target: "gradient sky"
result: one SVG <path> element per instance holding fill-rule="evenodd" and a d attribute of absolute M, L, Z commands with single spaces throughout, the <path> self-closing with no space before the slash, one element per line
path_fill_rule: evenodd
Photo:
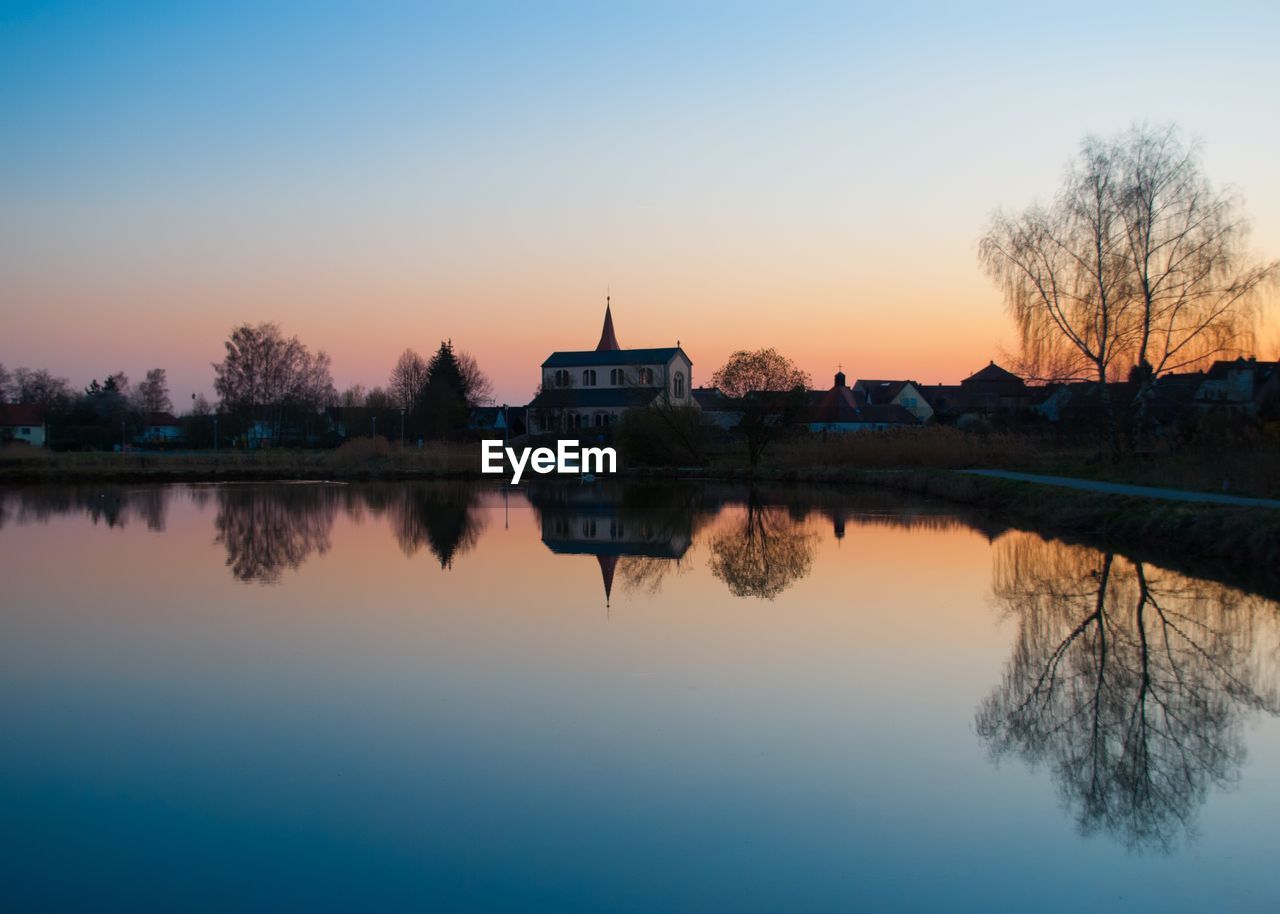
<path fill-rule="evenodd" d="M 1082 135 L 1119 131 L 1136 120 L 1175 121 L 1203 142 L 1206 171 L 1244 196 L 1259 253 L 1280 256 L 1279 9 L 1273 4 L 1157 4 L 1144 7 L 1012 5 L 961 10 L 930 5 L 623 4 L 0 3 L 0 363 L 47 367 L 79 384 L 119 369 L 138 379 L 149 366 L 167 367 L 177 406 L 211 385 L 210 365 L 234 323 L 271 319 L 332 356 L 337 384 L 380 384 L 405 345 L 427 353 L 445 336 L 477 355 L 503 402 L 525 402 L 549 351 L 594 346 L 608 288 L 623 346 L 684 344 L 701 384 L 733 349 L 775 345 L 825 384 L 839 362 L 850 375 L 954 382 L 1013 344 L 999 295 L 976 266 L 976 239 L 992 209 L 1050 196 Z M 1265 357 L 1280 345 L 1274 308 L 1263 331 Z"/>

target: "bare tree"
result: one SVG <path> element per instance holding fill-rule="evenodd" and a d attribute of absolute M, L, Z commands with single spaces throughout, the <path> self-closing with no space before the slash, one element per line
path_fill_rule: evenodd
<path fill-rule="evenodd" d="M 357 383 L 350 386 L 341 392 L 338 398 L 338 405 L 347 408 L 364 407 L 367 397 L 367 392 L 363 385 Z"/>
<path fill-rule="evenodd" d="M 372 411 L 382 411 L 389 410 L 395 407 L 395 402 L 393 397 L 382 387 L 374 387 L 368 391 L 365 396 L 363 405 L 368 409 Z"/>
<path fill-rule="evenodd" d="M 0 404 L 8 403 L 11 395 L 10 390 L 12 382 L 12 376 L 8 369 L 0 362 Z"/>
<path fill-rule="evenodd" d="M 136 399 L 139 409 L 145 413 L 170 412 L 173 408 L 169 393 L 166 372 L 164 368 L 156 368 L 148 371 L 143 382 L 139 385 L 136 391 Z"/>
<path fill-rule="evenodd" d="M 459 370 L 463 379 L 465 391 L 465 397 L 469 406 L 473 407 L 489 405 L 493 402 L 493 388 L 491 380 L 480 367 L 475 357 L 469 352 L 459 350 L 456 355 Z"/>
<path fill-rule="evenodd" d="M 735 400 L 741 417 L 737 428 L 745 435 L 751 467 L 756 466 L 768 445 L 788 431 L 802 416 L 808 405 L 806 391 L 811 378 L 790 360 L 772 348 L 753 351 L 736 351 L 713 376 L 712 381 L 725 395 Z"/>
<path fill-rule="evenodd" d="M 412 410 L 422 389 L 426 382 L 427 372 L 427 363 L 417 352 L 410 348 L 406 348 L 397 361 L 390 374 L 387 391 L 398 408 Z"/>
<path fill-rule="evenodd" d="M 224 408 L 247 415 L 254 415 L 272 420 L 278 434 L 285 411 L 314 412 L 336 400 L 328 355 L 322 351 L 313 354 L 295 337 L 285 338 L 275 323 L 263 323 L 256 325 L 244 324 L 234 329 L 225 344 L 226 354 L 222 362 L 214 364 L 215 377 L 214 386 Z"/>
<path fill-rule="evenodd" d="M 193 395 L 190 415 L 197 417 L 205 417 L 211 415 L 213 411 L 212 407 L 203 393 Z"/>
<path fill-rule="evenodd" d="M 44 369 L 30 369 L 21 366 L 13 372 L 9 395 L 18 403 L 33 403 L 47 406 L 67 404 L 71 399 L 72 394 L 68 379 L 51 376 L 50 372 Z"/>
<path fill-rule="evenodd" d="M 1213 358 L 1241 353 L 1253 344 L 1260 286 L 1277 273 L 1277 262 L 1259 263 L 1247 251 L 1248 229 L 1235 196 L 1214 188 L 1203 174 L 1196 145 L 1184 143 L 1176 128 L 1134 128 L 1111 139 L 1086 138 L 1052 205 L 1033 205 L 1018 215 L 996 214 L 979 244 L 979 257 L 990 276 L 1000 285 L 1019 330 L 1024 370 L 1039 379 L 1091 378 L 1103 384 L 1103 401 L 1112 443 L 1119 446 L 1117 416 L 1105 384 L 1132 374 L 1142 382 L 1138 405 L 1159 374 L 1200 366 Z"/>

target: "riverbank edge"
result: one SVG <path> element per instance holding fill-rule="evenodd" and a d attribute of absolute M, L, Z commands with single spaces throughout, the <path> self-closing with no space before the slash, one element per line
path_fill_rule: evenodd
<path fill-rule="evenodd" d="M 687 474 L 680 477 L 728 480 L 739 482 L 856 485 L 886 488 L 962 506 L 1005 524 L 1074 544 L 1112 548 L 1133 558 L 1280 598 L 1280 511 L 1273 508 L 1164 500 L 1154 498 L 1060 488 L 1038 483 L 971 475 L 952 470 L 918 469 L 877 470 L 825 468 L 812 471 L 720 475 Z"/>
<path fill-rule="evenodd" d="M 1242 583 L 1253 583 L 1271 593 L 1277 589 L 1275 568 L 1280 568 L 1280 511 L 1271 508 L 1168 501 L 1144 497 L 1056 488 L 1036 483 L 970 475 L 948 469 L 874 469 L 824 467 L 807 469 L 718 470 L 705 468 L 636 469 L 620 474 L 623 478 L 644 481 L 700 481 L 742 484 L 796 484 L 851 485 L 887 488 L 964 506 L 985 513 L 1005 523 L 1069 541 L 1096 546 L 1101 543 L 1154 562 L 1200 568 L 1214 566 Z M 186 483 L 334 481 L 496 480 L 475 470 L 424 466 L 395 466 L 392 461 L 363 461 L 349 465 L 291 457 L 284 459 L 240 455 L 182 462 L 163 457 L 130 455 L 116 463 L 96 461 L 79 465 L 59 460 L 0 464 L 0 485 L 123 483 Z"/>

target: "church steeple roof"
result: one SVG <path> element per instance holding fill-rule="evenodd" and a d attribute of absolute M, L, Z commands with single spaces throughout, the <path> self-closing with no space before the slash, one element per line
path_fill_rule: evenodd
<path fill-rule="evenodd" d="M 606 599 L 606 606 L 609 606 L 614 575 L 618 559 L 617 555 L 609 555 L 599 554 L 597 556 L 601 571 Z"/>
<path fill-rule="evenodd" d="M 622 348 L 619 343 L 615 334 L 611 313 L 610 301 L 608 296 L 606 302 L 606 312 L 601 337 L 595 351 L 616 351 Z"/>

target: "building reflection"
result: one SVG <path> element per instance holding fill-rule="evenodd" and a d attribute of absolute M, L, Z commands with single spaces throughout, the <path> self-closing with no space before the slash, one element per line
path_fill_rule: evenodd
<path fill-rule="evenodd" d="M 1252 712 L 1278 713 L 1274 666 L 1262 656 L 1263 646 L 1277 643 L 1275 604 L 1223 585 L 1189 578 L 1095 549 L 1046 541 L 1032 534 L 1012 533 L 995 544 L 993 589 L 997 600 L 1017 624 L 1017 637 L 1002 680 L 976 712 L 976 729 L 996 759 L 1013 755 L 1050 772 L 1082 833 L 1108 832 L 1130 847 L 1167 851 L 1192 830 L 1197 813 L 1209 790 L 1228 786 L 1238 778 L 1245 755 L 1242 727 Z"/>
<path fill-rule="evenodd" d="M 679 486 L 618 485 L 530 487 L 527 495 L 537 514 L 543 544 L 554 554 L 594 556 L 599 567 L 606 606 L 611 600 L 615 579 L 619 577 L 627 588 L 656 593 L 667 575 L 677 570 L 693 542 L 699 515 L 697 490 Z"/>

